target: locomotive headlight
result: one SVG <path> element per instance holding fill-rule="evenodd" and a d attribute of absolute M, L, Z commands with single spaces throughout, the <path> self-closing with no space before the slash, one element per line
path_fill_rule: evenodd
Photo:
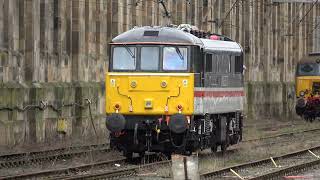
<path fill-rule="evenodd" d="M 305 92 L 304 91 L 300 91 L 300 95 L 302 98 L 305 94 Z"/>
<path fill-rule="evenodd" d="M 136 81 L 132 81 L 130 85 L 132 88 L 138 87 L 137 86 L 137 82 Z"/>
<path fill-rule="evenodd" d="M 166 81 L 162 81 L 160 84 L 160 85 L 162 88 L 166 88 L 167 86 L 167 82 Z"/>

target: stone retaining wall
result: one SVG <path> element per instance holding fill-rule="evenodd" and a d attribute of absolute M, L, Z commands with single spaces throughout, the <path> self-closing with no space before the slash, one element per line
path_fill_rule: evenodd
<path fill-rule="evenodd" d="M 71 141 L 74 143 L 82 143 L 91 140 L 107 142 L 107 133 L 104 121 L 104 109 L 105 95 L 103 83 L 35 83 L 29 84 L 7 83 L 0 85 L 0 91 L 2 94 L 0 97 L 0 111 L 0 146 L 10 145 L 20 145 L 32 143 L 44 143 L 53 142 L 60 139 Z M 64 133 L 57 132 L 57 120 L 60 118 L 65 119 L 67 125 Z M 90 117 L 88 102 L 86 99 L 91 100 L 90 109 L 91 107 L 93 122 L 97 133 L 96 135 Z M 56 110 L 61 106 L 61 111 Z M 22 110 L 24 106 L 26 109 Z"/>

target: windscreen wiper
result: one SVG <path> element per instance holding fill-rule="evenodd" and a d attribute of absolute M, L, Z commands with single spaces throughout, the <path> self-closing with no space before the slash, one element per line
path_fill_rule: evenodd
<path fill-rule="evenodd" d="M 179 48 L 177 47 L 175 47 L 176 51 L 180 58 L 180 59 L 184 61 L 184 58 Z"/>
<path fill-rule="evenodd" d="M 124 46 L 131 57 L 135 59 L 135 55 L 134 54 L 129 47 L 125 44 L 124 45 Z"/>

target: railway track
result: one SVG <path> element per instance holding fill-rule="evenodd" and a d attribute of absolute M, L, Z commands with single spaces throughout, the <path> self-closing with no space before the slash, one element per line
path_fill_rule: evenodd
<path fill-rule="evenodd" d="M 139 172 L 142 170 L 146 170 L 150 169 L 161 168 L 161 166 L 168 166 L 171 164 L 171 160 L 163 160 L 165 161 L 160 161 L 146 164 L 142 165 L 132 166 L 134 167 L 125 168 L 113 171 L 104 170 L 104 171 L 92 173 L 91 174 L 73 175 L 67 177 L 61 178 L 65 180 L 82 179 L 88 179 L 107 178 L 115 178 L 130 177 L 139 175 Z"/>
<path fill-rule="evenodd" d="M 167 160 L 156 161 L 142 165 L 133 165 L 127 162 L 126 158 L 123 157 L 118 159 L 114 160 L 98 162 L 83 165 L 57 169 L 51 170 L 34 172 L 16 175 L 8 176 L 4 176 L 0 177 L 0 179 L 36 179 L 42 178 L 51 179 L 87 179 L 94 178 L 92 179 L 101 178 L 114 178 L 127 177 L 137 175 L 140 169 L 145 169 L 157 167 L 158 168 L 162 165 L 169 165 L 171 161 Z"/>
<path fill-rule="evenodd" d="M 281 178 L 282 176 L 289 175 L 295 173 L 304 171 L 309 168 L 317 166 L 320 167 L 320 146 L 311 148 L 275 157 L 272 157 L 260 160 L 228 167 L 224 168 L 220 170 L 201 174 L 201 179 L 229 179 L 233 178 L 244 179 L 250 179 L 254 180 L 259 179 L 268 179 Z"/>
<path fill-rule="evenodd" d="M 126 158 L 123 158 L 125 157 L 114 160 L 98 162 L 90 164 L 76 166 L 51 170 L 33 172 L 16 175 L 4 176 L 0 177 L 0 179 L 28 179 L 32 178 L 35 179 L 39 178 L 54 179 L 61 179 L 61 177 L 66 176 L 67 176 L 72 173 L 79 174 L 84 171 L 88 171 L 93 168 L 100 167 L 106 168 L 110 168 L 114 167 L 115 164 L 121 164 L 125 163 Z"/>
<path fill-rule="evenodd" d="M 0 169 L 4 169 L 20 167 L 25 165 L 34 164 L 41 164 L 41 163 L 50 161 L 55 160 L 55 161 L 63 159 L 69 159 L 73 157 L 84 155 L 88 153 L 95 152 L 99 151 L 108 152 L 110 151 L 109 144 L 94 144 L 96 145 L 91 145 L 74 147 L 60 148 L 51 150 L 37 151 L 32 152 L 16 153 L 4 155 L 0 156 Z"/>
<path fill-rule="evenodd" d="M 314 128 L 312 129 L 302 130 L 290 132 L 284 133 L 268 136 L 257 138 L 252 139 L 244 140 L 241 142 L 246 143 L 251 142 L 264 140 L 268 139 L 279 138 L 277 137 L 291 136 L 295 135 L 300 134 L 311 132 L 315 132 L 320 131 L 320 128 Z"/>

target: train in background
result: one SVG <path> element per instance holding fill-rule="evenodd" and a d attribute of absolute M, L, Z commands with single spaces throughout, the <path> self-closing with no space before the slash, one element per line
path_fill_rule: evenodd
<path fill-rule="evenodd" d="M 122 151 L 126 157 L 131 158 L 134 152 L 142 156 L 147 152 L 161 152 L 167 155 L 172 153 L 189 154 L 195 151 L 210 148 L 215 152 L 220 148 L 224 152 L 228 146 L 239 143 L 242 139 L 244 90 L 243 75 L 243 51 L 240 45 L 234 41 L 224 36 L 200 31 L 189 25 L 181 25 L 177 27 L 136 27 L 115 37 L 110 44 L 111 50 L 109 65 L 109 70 L 106 74 L 106 125 L 110 133 L 110 145 Z"/>
<path fill-rule="evenodd" d="M 306 120 L 311 122 L 315 120 L 316 118 L 320 117 L 320 52 L 318 53 L 311 53 L 300 60 L 297 65 L 296 70 L 295 84 L 296 98 L 296 103 L 295 107 L 296 111 L 296 114 L 300 116 Z"/>

